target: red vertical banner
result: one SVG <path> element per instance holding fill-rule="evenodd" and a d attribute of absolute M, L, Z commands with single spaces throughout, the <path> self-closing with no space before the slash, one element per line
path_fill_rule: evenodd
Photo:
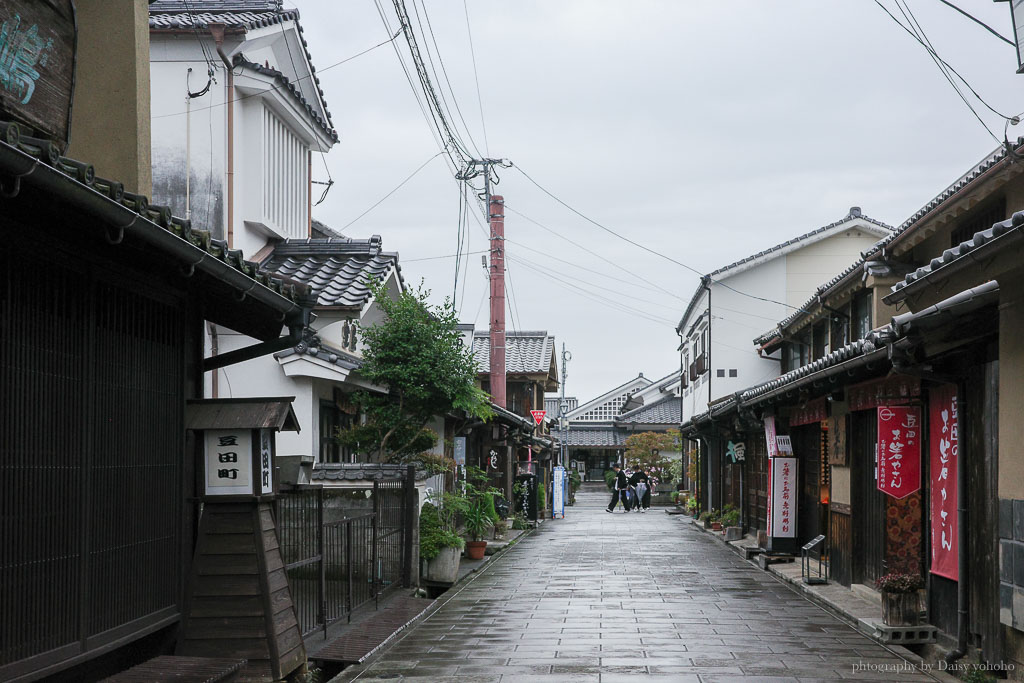
<path fill-rule="evenodd" d="M 931 573 L 958 581 L 958 566 L 957 471 L 959 444 L 956 385 L 943 385 L 929 391 L 930 513 L 931 557 Z"/>
<path fill-rule="evenodd" d="M 921 409 L 916 406 L 879 406 L 877 410 L 878 428 L 877 471 L 877 489 L 897 499 L 901 499 L 919 490 L 921 486 Z"/>

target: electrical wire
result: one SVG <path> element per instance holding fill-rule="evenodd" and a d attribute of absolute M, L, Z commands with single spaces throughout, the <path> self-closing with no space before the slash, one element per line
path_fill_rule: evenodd
<path fill-rule="evenodd" d="M 463 0 L 466 23 L 471 55 L 478 102 L 485 147 L 485 152 L 489 155 L 489 144 L 485 119 L 483 111 L 482 99 L 477 67 L 474 44 L 472 36 L 472 32 L 468 10 L 468 4 L 467 0 Z"/>
<path fill-rule="evenodd" d="M 984 101 L 959 73 L 938 56 L 932 48 L 913 30 L 904 25 L 889 9 L 878 0 L 874 0 L 875 4 L 880 8 L 900 27 L 924 47 L 933 61 L 964 103 L 987 132 L 999 144 L 1003 144 L 984 121 L 973 106 L 969 102 L 964 94 L 952 79 L 950 73 L 946 71 L 946 67 L 960 79 L 983 104 L 995 113 L 1002 116 Z M 897 6 L 902 10 L 897 0 Z"/>
<path fill-rule="evenodd" d="M 1016 48 L 1015 42 L 1005 37 L 990 26 L 959 7 L 948 0 L 939 0 L 939 1 L 955 10 L 969 19 L 983 27 L 989 32 L 1004 42 Z"/>
<path fill-rule="evenodd" d="M 542 186 L 524 171 L 519 165 L 513 166 L 535 186 L 565 208 L 591 224 L 628 243 L 642 250 L 680 266 L 708 280 L 745 297 L 794 309 L 801 312 L 808 312 L 800 307 L 772 299 L 751 294 L 735 288 L 722 281 L 705 274 L 689 265 L 631 239 L 593 220 L 565 202 Z M 646 280 L 649 284 L 653 284 Z"/>
<path fill-rule="evenodd" d="M 264 91 L 243 95 L 233 99 L 200 108 L 192 108 L 191 113 L 208 109 L 212 109 L 224 106 L 229 102 L 233 103 L 262 95 L 266 92 L 281 90 L 287 86 L 283 84 L 270 86 Z M 319 70 L 320 73 L 343 64 L 395 40 L 401 34 L 397 31 L 390 39 L 377 44 L 363 51 Z M 188 111 L 182 111 L 180 112 L 151 116 L 151 120 L 154 120 L 179 116 L 183 116 L 189 113 Z M 296 80 L 296 82 L 312 78 L 312 74 Z"/>
<path fill-rule="evenodd" d="M 340 229 L 343 231 L 358 221 L 390 197 L 416 175 L 432 161 L 443 154 L 443 151 L 433 155 L 402 181 L 393 189 L 354 219 Z"/>
<path fill-rule="evenodd" d="M 417 262 L 422 261 L 437 260 L 453 258 L 457 256 L 455 253 L 435 256 L 406 259 L 402 259 L 403 263 Z M 464 256 L 482 254 L 487 253 L 487 250 L 477 250 L 475 251 L 465 251 L 461 254 Z"/>

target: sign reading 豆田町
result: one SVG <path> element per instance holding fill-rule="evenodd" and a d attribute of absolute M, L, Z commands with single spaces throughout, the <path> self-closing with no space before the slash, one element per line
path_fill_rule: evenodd
<path fill-rule="evenodd" d="M 253 493 L 252 470 L 252 444 L 251 429 L 236 429 L 234 430 L 206 430 L 204 434 L 205 443 L 206 485 L 205 492 L 207 496 L 224 495 L 244 495 Z"/>
<path fill-rule="evenodd" d="M 898 499 L 902 499 L 920 489 L 921 481 L 921 409 L 916 406 L 879 406 L 877 410 L 878 430 L 877 457 L 877 488 L 884 493 Z"/>

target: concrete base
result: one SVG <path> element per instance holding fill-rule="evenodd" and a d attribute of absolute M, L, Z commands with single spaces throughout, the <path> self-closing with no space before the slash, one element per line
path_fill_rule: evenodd
<path fill-rule="evenodd" d="M 890 626 L 877 622 L 865 622 L 872 630 L 871 637 L 883 643 L 901 645 L 934 643 L 936 640 L 937 628 L 930 625 L 906 626 Z"/>

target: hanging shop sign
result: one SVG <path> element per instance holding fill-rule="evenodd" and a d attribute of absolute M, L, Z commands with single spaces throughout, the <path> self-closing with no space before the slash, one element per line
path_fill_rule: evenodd
<path fill-rule="evenodd" d="M 69 140 L 76 53 L 76 24 L 74 3 L 70 0 L 0 0 L 0 118 L 13 119 L 29 128 L 34 137 L 53 141 L 61 152 L 65 149 Z"/>
<path fill-rule="evenodd" d="M 877 447 L 877 488 L 884 493 L 897 499 L 901 499 L 919 490 L 921 486 L 921 409 L 916 406 L 878 406 L 877 411 L 878 440 Z"/>
<path fill-rule="evenodd" d="M 457 465 L 462 466 L 466 465 L 466 443 L 467 437 L 462 436 L 458 437 L 454 437 L 454 446 L 453 451 L 454 459 Z"/>
<path fill-rule="evenodd" d="M 907 402 L 920 396 L 920 381 L 916 378 L 904 375 L 898 375 L 889 378 L 874 380 L 849 387 L 845 391 L 849 409 L 853 411 L 874 409 L 882 405 L 889 405 Z"/>
<path fill-rule="evenodd" d="M 774 416 L 765 416 L 763 420 L 765 427 L 765 436 L 767 447 L 767 454 L 769 458 L 775 458 L 778 454 L 778 447 L 776 437 L 776 425 Z"/>
<path fill-rule="evenodd" d="M 827 419 L 828 415 L 827 400 L 823 397 L 818 399 L 810 400 L 794 409 L 790 418 L 789 423 L 791 427 L 819 422 Z"/>
<path fill-rule="evenodd" d="M 929 391 L 930 520 L 931 546 L 931 572 L 955 581 L 959 580 L 958 565 L 957 472 L 959 445 L 956 385 L 944 385 Z"/>
<path fill-rule="evenodd" d="M 743 442 L 736 443 L 729 441 L 727 445 L 727 449 L 726 454 L 729 459 L 730 463 L 745 462 L 745 443 Z"/>
<path fill-rule="evenodd" d="M 830 417 L 828 421 L 828 441 L 827 448 L 829 465 L 845 466 L 848 464 L 847 453 L 847 424 L 846 415 Z"/>

